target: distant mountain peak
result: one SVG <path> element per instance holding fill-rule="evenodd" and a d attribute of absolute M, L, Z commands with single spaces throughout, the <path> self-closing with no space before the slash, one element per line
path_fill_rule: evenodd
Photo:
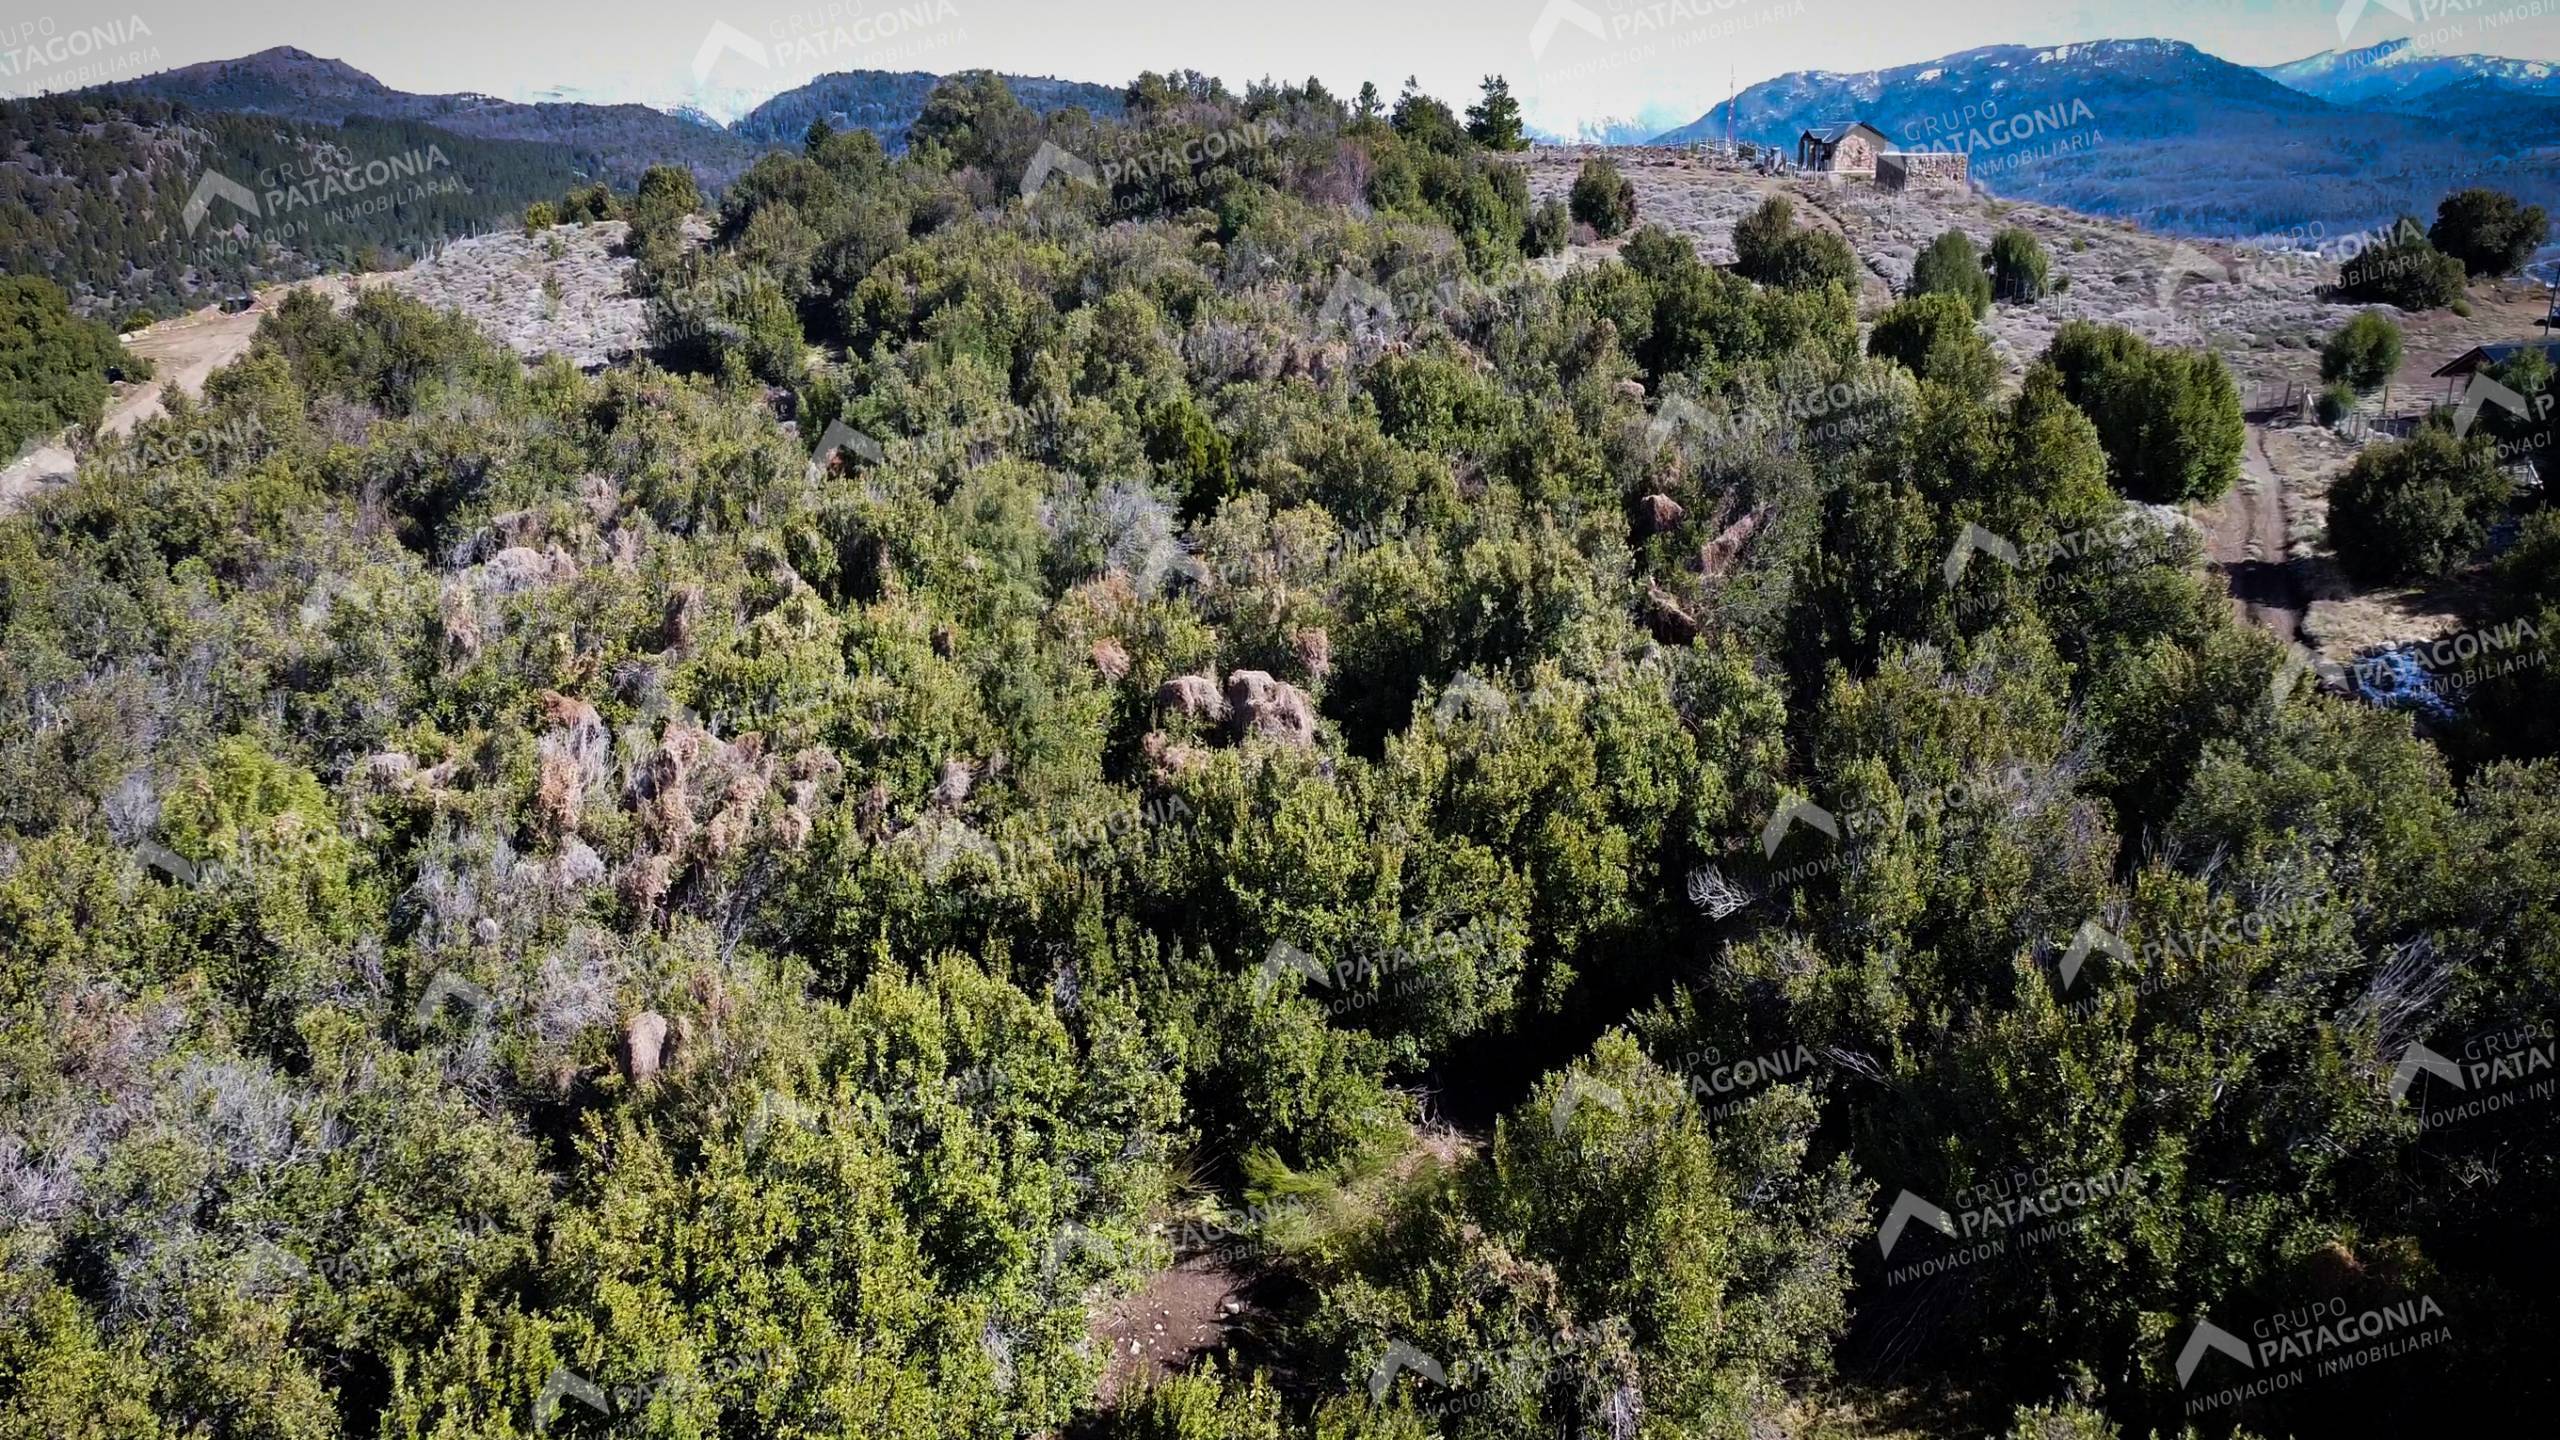
<path fill-rule="evenodd" d="M 375 77 L 342 60 L 320 56 L 293 46 L 278 46 L 232 59 L 204 62 L 167 73 L 178 74 L 214 70 L 303 75 L 318 73 L 377 87 L 382 84 Z"/>
<path fill-rule="evenodd" d="M 2336 104 L 2408 110 L 2429 96 L 2477 81 L 2523 94 L 2546 96 L 2560 95 L 2560 68 L 2548 63 L 2474 54 L 2442 54 L 2418 49 L 2408 37 L 2398 37 L 2355 49 L 2322 52 L 2279 65 L 2259 67 L 2257 72 L 2282 85 Z"/>

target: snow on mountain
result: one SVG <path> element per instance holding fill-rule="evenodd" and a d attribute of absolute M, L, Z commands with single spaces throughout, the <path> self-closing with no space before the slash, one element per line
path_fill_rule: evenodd
<path fill-rule="evenodd" d="M 2380 108 L 2398 108 L 2449 87 L 2477 80 L 2531 95 L 2560 96 L 2560 64 L 2481 55 L 2446 55 L 2423 51 L 2403 36 L 2354 50 L 2324 52 L 2280 65 L 2256 68 L 2260 74 L 2289 87 L 2332 103 Z"/>

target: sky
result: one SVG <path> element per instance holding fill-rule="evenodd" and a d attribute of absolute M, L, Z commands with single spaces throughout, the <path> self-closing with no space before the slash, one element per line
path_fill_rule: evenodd
<path fill-rule="evenodd" d="M 0 21 L 0 95 L 70 87 L 286 45 L 347 62 L 400 90 L 696 104 L 724 117 L 824 72 L 853 69 L 994 69 L 1119 84 L 1143 69 L 1199 68 L 1230 81 L 1315 76 L 1347 95 L 1366 78 L 1391 97 L 1408 75 L 1453 103 L 1473 98 L 1485 74 L 1506 75 L 1535 125 L 1560 132 L 1597 119 L 1684 124 L 1738 88 L 1798 68 L 1858 71 L 1914 63 L 1978 46 L 2169 36 L 2243 64 L 2268 64 L 2406 35 L 2424 50 L 2560 61 L 2560 0 L 1306 0 L 1248 5 L 1199 0 L 406 0 L 9 0 Z"/>

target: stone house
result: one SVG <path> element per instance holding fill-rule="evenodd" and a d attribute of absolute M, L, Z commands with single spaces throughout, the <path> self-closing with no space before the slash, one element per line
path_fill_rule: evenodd
<path fill-rule="evenodd" d="M 1890 146 L 1889 137 L 1874 127 L 1854 120 L 1800 133 L 1797 165 L 1802 170 L 1854 176 L 1875 176 L 1878 156 Z"/>

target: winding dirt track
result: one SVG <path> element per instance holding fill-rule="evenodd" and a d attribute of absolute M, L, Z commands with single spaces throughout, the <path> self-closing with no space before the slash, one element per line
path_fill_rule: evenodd
<path fill-rule="evenodd" d="M 2225 576 L 2236 610 L 2245 619 L 2288 641 L 2297 640 L 2306 602 L 2289 551 L 2289 530 L 2284 501 L 2284 486 L 2267 451 L 2265 426 L 2255 422 L 2249 424 L 2242 483 L 2200 517 L 2208 536 L 2211 562 Z"/>
<path fill-rule="evenodd" d="M 246 354 L 261 322 L 295 290 L 316 289 L 337 304 L 359 287 L 379 282 L 384 276 L 329 275 L 270 287 L 245 311 L 230 314 L 212 306 L 154 324 L 124 336 L 125 349 L 153 362 L 154 376 L 111 397 L 99 423 L 101 434 L 129 435 L 140 422 L 166 414 L 164 396 L 172 383 L 191 395 L 199 395 L 210 374 Z M 0 474 L 0 515 L 9 513 L 39 488 L 68 478 L 76 464 L 69 431 L 13 460 Z"/>
<path fill-rule="evenodd" d="M 166 413 L 163 398 L 170 383 L 198 396 L 210 374 L 246 354 L 260 323 L 295 290 L 318 290 L 335 304 L 347 298 L 355 287 L 378 282 L 381 277 L 329 275 L 272 287 L 261 292 L 250 309 L 232 315 L 211 307 L 155 324 L 125 337 L 126 349 L 153 361 L 155 377 L 111 401 L 100 424 L 103 433 L 127 435 L 139 422 Z"/>

